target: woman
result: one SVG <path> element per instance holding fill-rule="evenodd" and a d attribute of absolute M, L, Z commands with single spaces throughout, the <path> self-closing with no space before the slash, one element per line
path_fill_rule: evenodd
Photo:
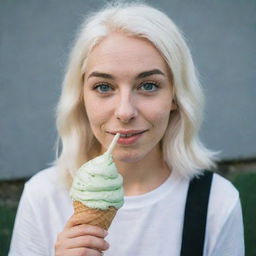
<path fill-rule="evenodd" d="M 10 252 L 10 255 L 99 255 L 125 256 L 132 255 L 144 256 L 165 255 L 179 256 L 181 251 L 184 213 L 189 183 L 192 178 L 203 173 L 203 170 L 214 167 L 214 153 L 204 147 L 198 137 L 203 107 L 203 97 L 189 50 L 180 32 L 173 22 L 163 13 L 147 5 L 132 4 L 108 7 L 90 17 L 82 26 L 72 51 L 64 82 L 57 115 L 57 126 L 62 145 L 61 153 L 54 167 L 40 172 L 26 183 L 17 214 Z M 108 232 L 98 227 L 76 223 L 73 217 L 72 203 L 68 193 L 73 175 L 82 163 L 104 152 L 117 132 L 122 134 L 113 153 L 114 160 L 124 179 L 125 204 L 118 212 Z M 210 194 L 203 250 L 205 256 L 221 255 L 240 256 L 244 254 L 242 216 L 238 192 L 228 181 L 214 173 Z"/>

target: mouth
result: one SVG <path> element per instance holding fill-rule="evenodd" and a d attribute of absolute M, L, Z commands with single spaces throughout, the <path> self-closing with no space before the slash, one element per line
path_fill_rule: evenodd
<path fill-rule="evenodd" d="M 115 134 L 120 133 L 120 138 L 119 136 L 118 142 L 119 144 L 128 145 L 133 144 L 138 141 L 142 134 L 146 132 L 148 130 L 114 130 L 116 131 L 107 132 L 113 135 L 117 135 Z"/>
<path fill-rule="evenodd" d="M 115 134 L 119 133 L 121 138 L 125 138 L 141 134 L 147 131 L 148 130 L 129 130 L 125 131 L 121 130 L 116 130 L 118 131 L 108 132 L 109 133 L 113 135 L 117 135 Z"/>

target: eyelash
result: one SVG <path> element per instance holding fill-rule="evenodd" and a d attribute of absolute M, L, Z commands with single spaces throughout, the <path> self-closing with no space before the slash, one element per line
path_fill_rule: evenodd
<path fill-rule="evenodd" d="M 139 87 L 141 89 L 143 86 L 147 84 L 151 84 L 155 86 L 155 90 L 152 91 L 152 90 L 147 91 L 148 90 L 143 90 L 148 92 L 153 92 L 157 90 L 159 88 L 159 84 L 157 82 L 153 81 L 144 81 L 146 82 L 142 82 Z"/>
<path fill-rule="evenodd" d="M 93 90 L 95 90 L 99 92 L 100 93 L 104 94 L 104 93 L 99 91 L 100 86 L 107 86 L 113 90 L 112 86 L 108 83 L 104 82 L 105 83 L 98 83 L 93 86 Z"/>
<path fill-rule="evenodd" d="M 142 82 L 138 87 L 138 89 L 143 91 L 146 92 L 150 92 L 148 93 L 155 92 L 158 88 L 159 90 L 159 83 L 158 83 L 154 81 L 144 81 L 146 82 Z M 106 94 L 110 91 L 107 91 L 103 92 L 98 89 L 102 86 L 108 86 L 109 89 L 113 90 L 113 88 L 110 83 L 105 82 L 103 83 L 98 83 L 94 85 L 92 89 L 97 91 L 102 94 Z M 153 90 L 143 90 L 142 87 L 147 84 L 151 84 L 156 88 Z"/>

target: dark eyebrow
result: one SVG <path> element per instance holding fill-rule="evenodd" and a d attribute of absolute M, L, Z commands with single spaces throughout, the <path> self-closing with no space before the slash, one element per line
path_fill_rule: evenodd
<path fill-rule="evenodd" d="M 136 79 L 140 79 L 153 75 L 157 74 L 165 76 L 165 75 L 161 70 L 157 69 L 153 69 L 153 70 L 146 71 L 139 73 L 136 77 Z M 95 72 L 93 72 L 88 76 L 87 80 L 91 77 L 99 77 L 107 79 L 114 79 L 114 76 L 110 74 L 94 71 Z"/>
<path fill-rule="evenodd" d="M 159 74 L 165 76 L 165 75 L 161 70 L 157 69 L 155 69 L 151 70 L 142 72 L 136 76 L 136 79 L 139 79 L 147 77 L 152 75 Z"/>
<path fill-rule="evenodd" d="M 88 77 L 87 80 L 91 77 L 99 77 L 104 78 L 111 79 L 115 78 L 111 75 L 106 73 L 103 73 L 95 71 L 96 72 L 92 72 Z"/>

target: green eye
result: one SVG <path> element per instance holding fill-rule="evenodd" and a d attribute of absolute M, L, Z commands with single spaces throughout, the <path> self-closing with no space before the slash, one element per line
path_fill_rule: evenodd
<path fill-rule="evenodd" d="M 142 84 L 140 88 L 141 90 L 146 91 L 152 92 L 157 90 L 158 87 L 156 83 L 152 82 L 146 82 Z"/>

